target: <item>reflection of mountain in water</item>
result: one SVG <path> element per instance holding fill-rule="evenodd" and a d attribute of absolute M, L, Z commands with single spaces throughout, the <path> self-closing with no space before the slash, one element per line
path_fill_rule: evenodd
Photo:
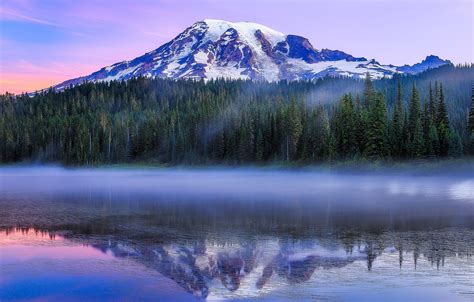
<path fill-rule="evenodd" d="M 0 175 L 0 229 L 11 230 L 11 226 L 30 227 L 47 231 L 47 236 L 61 235 L 70 243 L 86 244 L 120 258 L 128 258 L 162 274 L 196 297 L 227 298 L 256 296 L 267 297 L 277 293 L 291 299 L 301 291 L 301 299 L 307 299 L 315 293 L 325 291 L 320 298 L 332 293 L 318 285 L 332 288 L 330 282 L 346 285 L 375 282 L 363 289 L 385 291 L 394 287 L 393 280 L 400 280 L 399 285 L 417 285 L 422 281 L 436 288 L 440 283 L 431 270 L 439 268 L 438 277 L 450 281 L 443 289 L 458 293 L 472 288 L 473 263 L 457 261 L 462 257 L 470 256 L 474 248 L 474 215 L 471 190 L 472 173 L 452 176 L 354 175 L 323 173 L 260 172 L 256 171 L 238 172 L 191 172 L 155 171 L 150 172 L 72 171 L 42 170 L 34 174 L 20 172 Z"/>
<path fill-rule="evenodd" d="M 209 237 L 191 237 L 184 239 L 163 241 L 157 238 L 155 242 L 149 238 L 141 239 L 139 234 L 128 234 L 122 239 L 123 234 L 85 234 L 77 231 L 69 232 L 62 231 L 62 235 L 69 240 L 89 245 L 106 253 L 108 252 L 119 258 L 130 258 L 146 266 L 154 269 L 174 281 L 187 291 L 198 297 L 207 297 L 213 290 L 224 290 L 231 292 L 239 289 L 243 283 L 250 283 L 255 291 L 271 289 L 282 284 L 294 284 L 307 282 L 322 269 L 339 269 L 358 261 L 365 261 L 369 271 L 378 257 L 385 253 L 398 253 L 400 266 L 409 261 L 416 263 L 421 256 L 437 267 L 442 267 L 446 258 L 455 257 L 471 257 L 474 249 L 474 233 L 469 230 L 445 230 L 418 232 L 402 232 L 362 233 L 346 232 L 327 234 L 318 234 L 311 238 L 263 237 L 256 236 L 228 237 L 223 234 L 215 234 Z M 44 237 L 45 231 L 34 230 Z M 53 239 L 55 233 L 45 232 Z M 15 229 L 6 228 L 7 234 Z M 17 229 L 27 233 L 29 229 Z M 404 259 L 410 255 L 411 259 Z"/>

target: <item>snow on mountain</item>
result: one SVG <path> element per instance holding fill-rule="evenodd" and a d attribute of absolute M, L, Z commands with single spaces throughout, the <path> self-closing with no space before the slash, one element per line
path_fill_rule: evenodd
<path fill-rule="evenodd" d="M 417 63 L 411 66 L 409 65 L 405 65 L 397 68 L 398 73 L 399 72 L 413 74 L 419 73 L 424 71 L 428 69 L 433 69 L 445 65 L 450 62 L 449 61 L 440 59 L 438 56 L 430 55 L 425 58 L 421 63 Z"/>
<path fill-rule="evenodd" d="M 155 50 L 129 61 L 120 62 L 103 68 L 87 76 L 69 80 L 54 87 L 59 90 L 88 81 L 96 82 L 118 80 L 126 80 L 137 76 L 171 78 L 176 79 L 183 78 L 210 79 L 214 78 L 247 79 L 259 81 L 298 80 L 311 80 L 326 76 L 365 77 L 367 71 L 374 78 L 390 77 L 396 73 L 404 73 L 415 74 L 428 69 L 451 63 L 436 56 L 429 56 L 422 62 L 412 66 L 406 65 L 399 67 L 391 65 L 383 65 L 374 60 L 369 60 L 363 57 L 357 58 L 338 50 L 315 49 L 308 39 L 300 36 L 284 34 L 259 24 L 247 22 L 232 23 L 225 21 L 208 19 L 194 24 L 169 42 Z"/>

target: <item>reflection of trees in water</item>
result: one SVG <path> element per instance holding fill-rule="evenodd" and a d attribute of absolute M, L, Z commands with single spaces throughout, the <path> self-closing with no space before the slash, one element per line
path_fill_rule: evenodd
<path fill-rule="evenodd" d="M 4 232 L 6 237 L 11 234 L 20 233 L 25 236 L 29 234 L 34 233 L 36 236 L 47 237 L 53 241 L 56 237 L 56 233 L 48 231 L 49 230 L 35 228 L 25 227 L 7 227 L 3 228 L 0 228 L 0 236 L 2 232 Z"/>
<path fill-rule="evenodd" d="M 63 227 L 54 230 L 5 228 L 1 230 L 7 236 L 13 232 L 34 232 L 39 236 L 48 235 L 52 240 L 57 232 L 61 233 L 66 239 L 89 245 L 104 252 L 111 252 L 117 257 L 127 257 L 154 269 L 173 280 L 188 292 L 200 297 L 206 297 L 209 293 L 212 280 L 218 280 L 227 290 L 232 291 L 239 289 L 243 279 L 255 271 L 257 267 L 264 268 L 255 281 L 256 288 L 261 289 L 271 283 L 273 278 L 279 278 L 289 283 L 307 282 L 319 269 L 335 269 L 342 268 L 356 261 L 366 261 L 368 270 L 373 270 L 373 263 L 388 249 L 398 253 L 400 269 L 408 259 L 404 259 L 404 254 L 412 252 L 415 270 L 419 257 L 423 257 L 438 268 L 442 267 L 446 258 L 455 257 L 471 257 L 474 249 L 474 233 L 469 229 L 446 229 L 430 231 L 381 231 L 375 232 L 348 230 L 335 230 L 317 233 L 312 236 L 297 237 L 280 233 L 277 237 L 262 236 L 257 233 L 240 233 L 238 229 L 231 233 L 189 233 L 182 237 L 173 231 L 149 229 L 137 223 L 128 229 L 92 228 L 88 226 L 77 226 L 69 230 Z M 260 256 L 269 241 L 278 242 L 272 256 L 264 259 Z"/>
<path fill-rule="evenodd" d="M 132 225 L 137 221 L 151 227 L 164 227 L 186 229 L 193 231 L 200 228 L 220 231 L 237 229 L 256 230 L 262 234 L 273 235 L 278 232 L 300 236 L 313 233 L 323 228 L 358 228 L 366 230 L 384 228 L 410 230 L 422 228 L 428 225 L 434 228 L 443 228 L 461 224 L 462 227 L 474 228 L 474 222 L 472 210 L 467 203 L 440 202 L 433 206 L 431 200 L 415 200 L 408 198 L 395 198 L 393 203 L 374 206 L 369 202 L 379 196 L 365 195 L 356 199 L 349 199 L 331 195 L 326 202 L 324 197 L 318 200 L 292 199 L 285 202 L 277 200 L 234 200 L 229 197 L 218 197 L 201 199 L 197 196 L 185 199 L 172 196 L 148 196 L 145 192 L 141 194 L 111 194 L 114 192 L 91 193 L 86 191 L 80 194 L 65 193 L 58 196 L 44 197 L 39 204 L 36 196 L 15 200 L 0 198 L 0 207 L 5 210 L 0 213 L 0 227 L 12 225 L 48 228 L 60 225 L 69 226 L 80 225 L 93 233 L 109 227 L 121 228 L 121 223 Z M 425 210 L 430 207 L 430 211 Z"/>

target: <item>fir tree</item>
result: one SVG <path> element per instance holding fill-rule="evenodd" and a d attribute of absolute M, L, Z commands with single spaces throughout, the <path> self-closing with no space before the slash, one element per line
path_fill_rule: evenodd
<path fill-rule="evenodd" d="M 436 154 L 439 154 L 439 140 L 438 135 L 437 128 L 432 124 L 430 128 L 429 135 L 429 140 L 431 144 L 431 151 L 435 157 Z"/>
<path fill-rule="evenodd" d="M 471 104 L 469 113 L 468 120 L 467 134 L 469 142 L 469 149 L 470 154 L 474 155 L 474 85 L 472 86 L 471 99 Z"/>
<path fill-rule="evenodd" d="M 449 137 L 449 156 L 452 157 L 459 157 L 463 155 L 463 147 L 462 143 L 461 138 L 457 132 L 458 131 L 451 131 Z"/>
<path fill-rule="evenodd" d="M 447 110 L 444 95 L 443 88 L 442 84 L 439 84 L 439 102 L 437 112 L 437 123 L 439 124 L 443 123 L 448 129 L 450 126 Z"/>
<path fill-rule="evenodd" d="M 436 106 L 435 97 L 433 93 L 431 81 L 429 84 L 429 111 L 431 122 L 432 123 L 434 123 L 436 119 L 436 115 L 437 111 L 436 110 Z"/>
<path fill-rule="evenodd" d="M 357 150 L 356 150 L 358 154 L 364 154 L 365 151 L 367 130 L 368 120 L 368 109 L 360 103 L 359 95 L 357 95 L 355 105 L 355 125 L 356 131 L 355 131 Z"/>
<path fill-rule="evenodd" d="M 431 134 L 432 127 L 432 123 L 430 111 L 429 107 L 429 103 L 425 103 L 424 106 L 423 114 L 422 115 L 423 135 L 425 146 L 425 150 L 424 152 L 425 156 L 430 157 L 434 157 L 436 154 L 434 150 L 433 144 L 433 140 L 434 138 L 432 132 Z"/>
<path fill-rule="evenodd" d="M 250 161 L 249 152 L 249 134 L 245 125 L 246 124 L 242 124 L 239 131 L 239 135 L 238 142 L 239 140 L 238 147 L 238 161 L 241 163 L 246 163 Z"/>
<path fill-rule="evenodd" d="M 259 130 L 257 135 L 256 142 L 256 159 L 258 162 L 262 162 L 264 157 L 264 146 L 263 135 L 261 130 Z"/>
<path fill-rule="evenodd" d="M 348 158 L 353 158 L 357 151 L 356 147 L 356 115 L 354 106 L 351 95 L 344 95 L 341 101 L 340 105 L 335 114 L 333 126 L 333 131 L 335 139 L 337 151 L 340 157 L 345 159 Z"/>
<path fill-rule="evenodd" d="M 152 161 L 165 164 L 256 163 L 275 161 L 295 161 L 316 162 L 340 158 L 351 159 L 366 155 L 376 158 L 391 156 L 402 158 L 412 158 L 420 156 L 457 156 L 469 148 L 468 138 L 473 135 L 474 121 L 474 101 L 470 91 L 466 92 L 466 86 L 471 87 L 469 77 L 473 68 L 447 66 L 442 69 L 433 71 L 443 83 L 436 82 L 431 92 L 427 91 L 426 104 L 422 111 L 417 89 L 412 90 L 408 111 L 404 109 L 401 94 L 417 79 L 421 85 L 429 84 L 425 77 L 405 75 L 401 81 L 398 77 L 373 82 L 366 78 L 365 90 L 359 80 L 326 78 L 315 82 L 269 83 L 218 80 L 194 81 L 136 78 L 125 82 L 89 83 L 68 88 L 61 92 L 45 91 L 34 96 L 5 94 L 0 96 L 0 159 L 3 163 L 33 160 L 43 162 L 58 162 L 77 165 L 142 161 Z M 374 84 L 386 91 L 398 91 L 393 103 L 391 94 L 385 95 L 388 104 L 393 104 L 390 123 L 383 125 L 381 95 L 375 92 Z M 332 102 L 334 93 L 338 93 L 352 86 L 365 92 L 362 101 L 369 100 L 367 106 L 361 105 L 358 96 L 354 103 L 349 95 L 345 95 L 340 102 Z M 306 105 L 302 100 L 314 102 L 313 95 L 325 102 L 322 106 Z M 383 128 L 388 129 L 385 136 L 381 136 Z"/>
<path fill-rule="evenodd" d="M 371 77 L 370 73 L 368 71 L 366 74 L 364 84 L 365 82 L 364 95 L 364 105 L 367 109 L 374 98 L 375 96 L 375 91 Z"/>
<path fill-rule="evenodd" d="M 288 109 L 287 117 L 287 135 L 286 142 L 287 146 L 286 147 L 287 161 L 293 158 L 297 151 L 298 142 L 303 130 L 301 119 L 300 111 L 295 98 L 293 98 Z"/>
<path fill-rule="evenodd" d="M 449 151 L 450 131 L 450 126 L 444 95 L 443 88 L 442 84 L 439 84 L 439 94 L 438 92 L 439 100 L 438 106 L 437 108 L 436 125 L 438 133 L 439 143 L 440 147 L 439 148 L 439 156 L 447 156 Z"/>
<path fill-rule="evenodd" d="M 387 118 L 386 107 L 384 99 L 382 93 L 377 93 L 374 98 L 370 105 L 369 112 L 369 121 L 367 135 L 367 145 L 366 149 L 367 155 L 371 158 L 383 158 L 387 153 L 387 142 L 386 138 L 387 130 Z"/>
<path fill-rule="evenodd" d="M 424 149 L 423 130 L 421 118 L 421 112 L 419 94 L 414 83 L 412 89 L 412 94 L 410 102 L 409 115 L 409 147 L 410 155 L 414 157 L 421 157 L 424 153 Z"/>
<path fill-rule="evenodd" d="M 399 157 L 402 155 L 403 137 L 403 126 L 404 122 L 403 119 L 404 115 L 403 113 L 402 92 L 400 80 L 398 77 L 397 82 L 397 94 L 396 101 L 393 112 L 393 116 L 391 128 L 391 140 L 392 154 L 397 157 Z"/>

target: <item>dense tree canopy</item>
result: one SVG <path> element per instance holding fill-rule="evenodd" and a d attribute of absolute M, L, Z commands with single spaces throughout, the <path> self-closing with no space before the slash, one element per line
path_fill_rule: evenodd
<path fill-rule="evenodd" d="M 310 163 L 333 160 L 433 158 L 438 157 L 459 156 L 469 150 L 474 136 L 474 105 L 470 93 L 473 77 L 473 66 L 448 66 L 416 76 L 402 76 L 374 81 L 343 78 L 327 78 L 313 82 L 299 82 L 261 83 L 223 80 L 201 81 L 136 78 L 126 82 L 88 83 L 59 92 L 49 90 L 32 96 L 4 94 L 0 99 L 0 158 L 3 163 L 24 161 L 57 162 L 68 164 L 90 164 L 147 161 L 166 164 L 246 164 L 283 161 Z"/>
<path fill-rule="evenodd" d="M 467 135 L 469 144 L 468 149 L 469 153 L 474 155 L 474 83 L 472 87 L 471 101 L 471 105 L 468 118 Z"/>

